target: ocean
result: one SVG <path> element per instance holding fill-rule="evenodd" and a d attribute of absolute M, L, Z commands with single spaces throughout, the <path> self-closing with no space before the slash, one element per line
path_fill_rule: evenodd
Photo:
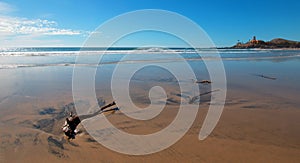
<path fill-rule="evenodd" d="M 81 66 L 95 66 L 103 64 L 130 63 L 138 63 L 149 62 L 153 63 L 158 62 L 173 62 L 177 60 L 179 55 L 188 61 L 199 60 L 212 60 L 219 59 L 219 55 L 222 60 L 270 60 L 276 62 L 293 59 L 298 59 L 300 56 L 300 50 L 278 50 L 244 49 L 197 49 L 197 51 L 191 48 L 137 48 L 131 47 L 101 48 L 90 48 L 68 47 L 45 47 L 41 48 L 4 48 L 0 49 L 0 69 L 8 69 L 32 67 L 68 66 L 74 66 L 75 63 L 81 63 L 76 61 L 76 57 L 79 56 L 84 59 L 93 60 L 93 62 L 89 64 L 81 64 Z M 103 56 L 100 62 L 97 59 L 99 55 Z M 125 55 L 130 57 L 123 58 Z"/>

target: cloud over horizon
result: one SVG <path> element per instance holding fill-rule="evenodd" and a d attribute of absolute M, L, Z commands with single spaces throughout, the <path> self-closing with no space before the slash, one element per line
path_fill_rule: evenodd
<path fill-rule="evenodd" d="M 31 19 L 15 17 L 5 16 L 1 16 L 0 14 L 0 33 L 11 34 L 29 34 L 50 35 L 79 35 L 84 33 L 78 30 L 66 29 L 59 28 L 56 26 L 58 26 L 56 22 L 55 21 L 51 21 L 44 19 Z"/>
<path fill-rule="evenodd" d="M 10 13 L 15 12 L 16 8 L 7 3 L 0 2 L 0 38 L 1 46 L 26 46 L 26 42 L 33 42 L 38 43 L 41 39 L 44 43 L 39 44 L 47 44 L 44 42 L 61 42 L 55 38 L 47 40 L 43 40 L 42 37 L 61 36 L 74 36 L 85 35 L 89 32 L 84 31 L 65 28 L 61 28 L 56 21 L 49 20 L 45 19 L 33 19 L 22 17 L 11 16 Z M 22 45 L 22 40 L 18 39 L 26 39 Z"/>

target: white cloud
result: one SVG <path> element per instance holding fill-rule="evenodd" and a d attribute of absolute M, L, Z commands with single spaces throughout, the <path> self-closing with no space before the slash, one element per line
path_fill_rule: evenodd
<path fill-rule="evenodd" d="M 54 21 L 45 20 L 39 19 L 30 19 L 14 17 L 4 16 L 0 16 L 0 33 L 4 33 L 13 35 L 16 34 L 29 34 L 50 35 L 79 35 L 84 33 L 78 30 L 66 29 L 57 28 L 57 23 Z"/>
<path fill-rule="evenodd" d="M 41 44 L 50 45 L 54 45 L 52 44 L 59 45 L 63 43 L 63 40 L 58 40 L 56 36 L 81 36 L 85 37 L 89 32 L 85 31 L 63 28 L 59 27 L 57 22 L 45 19 L 31 19 L 23 17 L 19 17 L 11 16 L 10 12 L 17 11 L 14 7 L 4 2 L 0 2 L 0 42 L 1 42 L 0 46 L 22 46 L 31 43 L 32 46 L 41 45 Z M 48 40 L 43 39 L 48 36 Z"/>

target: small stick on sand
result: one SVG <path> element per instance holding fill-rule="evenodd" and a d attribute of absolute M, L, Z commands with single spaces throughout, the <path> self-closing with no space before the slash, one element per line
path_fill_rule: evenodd
<path fill-rule="evenodd" d="M 264 74 L 253 74 L 253 75 L 264 78 L 272 80 L 276 80 L 278 78 L 262 75 Z"/>
<path fill-rule="evenodd" d="M 192 79 L 194 83 L 199 84 L 199 83 L 202 84 L 210 84 L 213 83 L 209 80 L 204 80 L 198 81 L 194 79 Z"/>

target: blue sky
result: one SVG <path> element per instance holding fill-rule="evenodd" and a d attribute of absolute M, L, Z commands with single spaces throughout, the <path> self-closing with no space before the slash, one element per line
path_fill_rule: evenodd
<path fill-rule="evenodd" d="M 210 1 L 192 0 L 181 1 L 171 0 L 90 0 L 13 0 L 15 1 L 0 0 L 0 46 L 81 46 L 91 32 L 104 22 L 120 14 L 136 10 L 145 9 L 161 9 L 176 12 L 191 19 L 204 29 L 217 46 L 230 46 L 234 44 L 239 40 L 246 42 L 253 36 L 256 35 L 258 39 L 269 40 L 279 37 L 294 40 L 300 41 L 300 11 L 300 2 L 297 0 L 252 0 L 248 1 L 232 0 L 212 0 Z M 128 39 L 126 46 L 139 46 L 139 39 Z M 172 39 L 168 38 L 166 46 L 171 45 Z M 154 39 L 146 34 L 142 37 L 146 39 Z M 165 40 L 158 38 L 164 36 L 158 36 L 157 40 Z M 179 45 L 175 42 L 174 45 Z M 183 27 L 184 30 L 188 30 Z"/>

